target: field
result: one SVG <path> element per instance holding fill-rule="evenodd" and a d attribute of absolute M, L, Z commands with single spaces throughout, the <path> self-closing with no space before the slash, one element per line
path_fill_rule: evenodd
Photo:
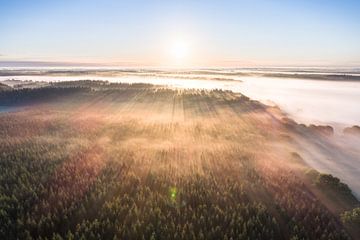
<path fill-rule="evenodd" d="M 14 90 L 6 89 L 0 92 L 0 105 L 18 109 L 0 115 L 0 239 L 229 239 L 358 239 L 359 203 L 347 185 L 334 176 L 318 172 L 306 165 L 296 140 L 311 138 L 326 144 L 329 128 L 316 126 L 310 127 L 299 125 L 289 119 L 277 108 L 269 107 L 240 94 L 219 90 L 173 89 L 145 84 L 119 84 L 96 81 L 79 81 L 52 84 L 42 88 Z"/>

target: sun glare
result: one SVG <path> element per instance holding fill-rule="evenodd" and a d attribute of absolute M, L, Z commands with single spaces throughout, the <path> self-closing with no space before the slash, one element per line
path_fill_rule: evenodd
<path fill-rule="evenodd" d="M 171 49 L 171 54 L 172 56 L 177 62 L 186 60 L 189 55 L 189 46 L 186 42 L 181 40 L 176 40 L 172 45 L 170 51 Z"/>

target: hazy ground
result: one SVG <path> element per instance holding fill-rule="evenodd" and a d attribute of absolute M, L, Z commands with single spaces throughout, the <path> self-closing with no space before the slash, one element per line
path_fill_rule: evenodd
<path fill-rule="evenodd" d="M 338 166 L 344 165 L 345 174 L 354 177 L 357 170 L 347 166 L 345 157 L 357 152 L 347 152 L 348 148 L 334 144 L 334 137 L 325 129 L 300 125 L 288 120 L 280 109 L 264 105 L 237 93 L 219 90 L 202 90 L 174 89 L 142 84 L 131 85 L 84 81 L 59 83 L 46 88 L 34 88 L 15 91 L 6 91 L 0 94 L 1 105 L 13 107 L 12 111 L 0 114 L 1 154 L 3 171 L 0 180 L 3 184 L 1 189 L 3 221 L 8 223 L 0 231 L 1 236 L 51 236 L 55 233 L 66 237 L 69 231 L 77 237 L 84 236 L 94 240 L 90 232 L 105 238 L 111 237 L 131 238 L 140 233 L 147 239 L 154 235 L 155 239 L 168 238 L 177 235 L 179 239 L 198 238 L 217 239 L 226 235 L 238 239 L 285 239 L 298 236 L 310 239 L 317 239 L 324 236 L 329 239 L 347 239 L 339 219 L 340 214 L 359 205 L 347 187 L 331 176 L 312 171 L 307 162 L 322 165 L 329 161 Z M 358 186 L 355 179 L 340 177 L 356 190 Z M 353 237 L 358 235 L 349 224 L 346 229 Z M 120 219 L 110 224 L 108 218 Z M 255 221 L 257 226 L 246 231 Z M 14 206 L 19 214 L 13 216 Z M 67 219 L 75 219 L 66 225 Z"/>
<path fill-rule="evenodd" d="M 98 79 L 113 82 L 135 83 L 139 82 L 170 86 L 174 88 L 186 89 L 193 88 L 230 90 L 238 93 L 242 93 L 254 99 L 259 100 L 266 104 L 279 106 L 283 113 L 292 118 L 299 123 L 329 125 L 334 128 L 334 136 L 327 137 L 325 143 L 319 142 L 315 139 L 311 142 L 304 143 L 303 139 L 297 139 L 304 150 L 305 160 L 308 164 L 320 171 L 334 174 L 351 186 L 356 195 L 360 197 L 360 186 L 359 182 L 360 168 L 359 137 L 342 135 L 344 128 L 360 124 L 360 112 L 357 107 L 360 100 L 359 69 L 253 69 L 231 70 L 209 70 L 175 71 L 145 70 L 127 69 L 123 70 L 101 69 L 50 69 L 18 69 L 2 70 L 0 80 L 11 80 L 3 82 L 10 86 L 31 88 L 39 86 L 45 86 L 50 82 L 84 79 Z M 13 81 L 12 79 L 41 81 L 41 83 Z"/>

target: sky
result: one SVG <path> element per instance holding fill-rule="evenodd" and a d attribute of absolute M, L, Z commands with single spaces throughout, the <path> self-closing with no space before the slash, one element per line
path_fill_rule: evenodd
<path fill-rule="evenodd" d="M 239 0 L 235 1 L 225 0 L 186 0 L 178 1 L 166 0 L 133 0 L 129 1 L 111 0 L 54 0 L 50 1 L 40 0 L 0 0 L 0 62 L 38 62 L 100 64 L 122 66 L 203 66 L 236 67 L 265 66 L 360 66 L 360 1 L 355 0 L 331 1 L 319 0 L 315 1 L 309 0 L 296 1 L 284 0 Z"/>

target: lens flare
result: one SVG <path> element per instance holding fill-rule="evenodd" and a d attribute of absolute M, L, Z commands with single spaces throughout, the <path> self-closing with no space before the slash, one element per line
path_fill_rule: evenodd
<path fill-rule="evenodd" d="M 177 188 L 175 187 L 171 187 L 170 190 L 170 198 L 172 201 L 176 201 L 177 195 Z"/>

